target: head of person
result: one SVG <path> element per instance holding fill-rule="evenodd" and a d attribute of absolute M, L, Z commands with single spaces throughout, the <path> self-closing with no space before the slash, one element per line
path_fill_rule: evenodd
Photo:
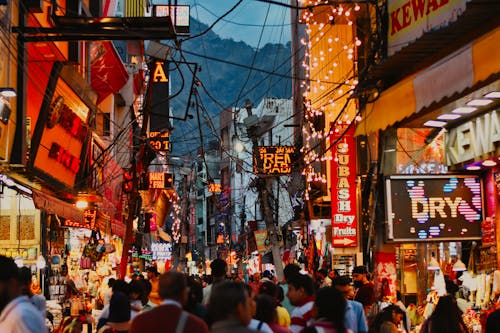
<path fill-rule="evenodd" d="M 0 267 L 3 267 L 0 270 L 0 313 L 9 302 L 15 298 L 20 295 L 20 291 L 18 279 L 19 275 L 19 270 L 13 259 L 0 255 Z"/>
<path fill-rule="evenodd" d="M 353 270 L 352 274 L 353 282 L 355 287 L 359 287 L 368 282 L 367 276 L 368 272 L 366 266 L 356 266 Z"/>
<path fill-rule="evenodd" d="M 148 279 L 150 280 L 155 279 L 159 276 L 159 273 L 156 267 L 152 266 L 151 266 L 146 269 Z"/>
<path fill-rule="evenodd" d="M 299 266 L 296 264 L 287 264 L 284 268 L 284 275 L 285 281 L 287 281 L 293 277 L 294 275 L 299 274 L 300 270 L 300 266 Z"/>
<path fill-rule="evenodd" d="M 323 281 L 328 275 L 328 274 L 327 270 L 322 268 L 317 271 L 316 272 L 315 276 L 318 281 Z"/>
<path fill-rule="evenodd" d="M 386 321 L 394 323 L 397 326 L 401 323 L 405 316 L 405 313 L 399 306 L 392 304 L 382 310 L 382 312 L 378 315 L 380 315 L 380 319 L 378 320 L 379 324 L 380 324 Z"/>
<path fill-rule="evenodd" d="M 354 297 L 354 292 L 353 287 L 351 283 L 352 281 L 350 277 L 346 275 L 342 275 L 344 276 L 337 276 L 337 277 L 333 279 L 332 284 L 337 290 L 339 290 L 346 300 L 352 300 Z"/>
<path fill-rule="evenodd" d="M 114 278 L 109 278 L 107 284 L 108 287 L 111 288 L 112 288 L 114 284 L 116 281 L 116 279 Z"/>
<path fill-rule="evenodd" d="M 212 275 L 213 280 L 219 280 L 224 278 L 227 272 L 227 264 L 225 260 L 218 258 L 213 260 L 210 264 Z"/>
<path fill-rule="evenodd" d="M 458 324 L 462 322 L 462 313 L 457 304 L 455 297 L 451 295 L 440 296 L 434 311 L 431 316 L 431 317 L 435 319 L 433 322 L 433 327 L 435 327 L 437 332 L 448 332 L 457 329 Z"/>
<path fill-rule="evenodd" d="M 129 297 L 133 300 L 135 300 L 140 299 L 143 292 L 143 285 L 141 282 L 141 280 L 132 280 L 129 284 Z"/>
<path fill-rule="evenodd" d="M 298 273 L 289 279 L 288 284 L 288 289 L 287 296 L 289 300 L 292 305 L 297 306 L 304 302 L 306 300 L 314 295 L 314 285 L 313 280 L 310 275 Z"/>
<path fill-rule="evenodd" d="M 182 273 L 174 271 L 169 271 L 159 276 L 159 294 L 162 299 L 169 299 L 174 300 L 178 302 L 183 305 L 185 305 L 187 301 L 188 297 L 188 293 L 187 282 L 186 276 Z"/>
<path fill-rule="evenodd" d="M 210 327 L 215 322 L 232 319 L 239 321 L 242 326 L 248 326 L 252 317 L 253 300 L 249 295 L 247 287 L 243 283 L 227 280 L 213 286 L 211 293 L 207 313 L 206 320 Z"/>
<path fill-rule="evenodd" d="M 265 294 L 270 296 L 274 298 L 275 299 L 277 299 L 278 295 L 278 285 L 270 281 L 264 281 L 260 284 L 259 289 L 259 295 L 261 294 Z"/>
<path fill-rule="evenodd" d="M 22 266 L 24 267 L 19 268 L 19 276 L 20 292 L 21 294 L 31 296 L 30 287 L 32 280 L 31 268 L 30 270 L 27 266 Z"/>
<path fill-rule="evenodd" d="M 260 294 L 255 297 L 256 309 L 254 318 L 260 321 L 267 323 L 272 323 L 277 321 L 276 303 L 275 298 L 269 295 L 265 294 Z"/>
<path fill-rule="evenodd" d="M 337 332 L 345 332 L 344 320 L 346 307 L 347 302 L 344 297 L 340 291 L 333 287 L 324 287 L 319 289 L 316 293 L 315 301 L 313 307 L 313 316 L 316 318 L 325 318 L 329 321 L 333 323 L 337 329 Z"/>
<path fill-rule="evenodd" d="M 140 298 L 142 304 L 145 305 L 149 302 L 149 296 L 152 290 L 152 285 L 150 281 L 143 279 L 145 280 L 140 280 L 136 281 L 141 285 L 141 293 L 139 298 Z"/>
<path fill-rule="evenodd" d="M 130 327 L 131 310 L 130 301 L 129 297 L 125 293 L 121 292 L 114 292 L 111 298 L 110 302 L 108 322 L 107 323 L 112 327 L 118 331 L 127 331 Z"/>
<path fill-rule="evenodd" d="M 130 285 L 126 282 L 123 280 L 116 280 L 113 284 L 112 290 L 113 294 L 117 292 L 121 292 L 127 295 L 129 295 L 130 291 Z"/>
<path fill-rule="evenodd" d="M 189 276 L 187 281 L 189 289 L 188 298 L 188 304 L 191 305 L 201 304 L 202 303 L 203 295 L 203 289 L 202 282 L 200 278 L 195 276 Z"/>

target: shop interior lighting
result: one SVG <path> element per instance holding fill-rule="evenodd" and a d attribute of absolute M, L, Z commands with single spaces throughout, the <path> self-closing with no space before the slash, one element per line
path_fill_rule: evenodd
<path fill-rule="evenodd" d="M 463 107 L 459 107 L 453 110 L 452 109 L 452 113 L 464 114 L 468 114 L 473 112 L 477 110 L 477 108 L 475 107 L 469 106 L 465 106 Z"/>
<path fill-rule="evenodd" d="M 461 260 L 459 256 L 456 262 L 453 266 L 452 270 L 456 272 L 459 271 L 466 271 L 467 269 L 465 265 Z"/>
<path fill-rule="evenodd" d="M 433 127 L 442 127 L 446 125 L 446 122 L 442 121 L 430 120 L 423 124 L 424 126 Z"/>
<path fill-rule="evenodd" d="M 9 98 L 16 97 L 17 95 L 15 89 L 11 88 L 0 88 L 0 94 L 2 97 Z"/>
<path fill-rule="evenodd" d="M 459 118 L 462 116 L 459 114 L 442 114 L 436 119 L 443 120 L 454 120 Z"/>
<path fill-rule="evenodd" d="M 492 91 L 490 92 L 483 96 L 486 98 L 500 98 L 500 91 Z"/>
<path fill-rule="evenodd" d="M 494 101 L 493 100 L 485 98 L 481 98 L 483 99 L 475 99 L 471 100 L 466 104 L 469 106 L 476 106 L 480 107 L 481 106 L 485 106 L 490 104 Z"/>
<path fill-rule="evenodd" d="M 432 256 L 428 266 L 427 269 L 430 270 L 440 270 L 440 266 L 439 263 L 434 256 Z"/>
<path fill-rule="evenodd" d="M 470 165 L 466 167 L 467 170 L 472 171 L 480 170 L 481 168 L 481 166 L 477 165 Z"/>
<path fill-rule="evenodd" d="M 496 166 L 498 164 L 493 160 L 486 160 L 482 162 L 482 165 L 488 167 Z"/>

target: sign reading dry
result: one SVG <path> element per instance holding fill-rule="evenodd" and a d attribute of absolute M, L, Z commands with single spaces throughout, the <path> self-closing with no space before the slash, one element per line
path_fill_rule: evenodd
<path fill-rule="evenodd" d="M 295 152 L 295 146 L 263 146 L 257 148 L 253 155 L 253 170 L 255 174 L 273 175 L 288 174 L 292 172 L 292 158 Z"/>

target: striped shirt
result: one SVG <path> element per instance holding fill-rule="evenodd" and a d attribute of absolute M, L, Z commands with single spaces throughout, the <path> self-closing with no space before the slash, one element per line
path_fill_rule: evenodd
<path fill-rule="evenodd" d="M 312 319 L 312 310 L 314 302 L 314 297 L 308 297 L 299 305 L 294 309 L 291 315 L 291 321 L 290 330 L 294 333 L 298 333 L 302 331 L 307 325 L 311 323 Z"/>

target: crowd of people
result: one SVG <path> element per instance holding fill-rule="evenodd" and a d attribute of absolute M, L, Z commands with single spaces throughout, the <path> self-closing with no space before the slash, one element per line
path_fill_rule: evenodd
<path fill-rule="evenodd" d="M 283 333 L 388 333 L 410 332 L 406 310 L 400 301 L 388 304 L 374 313 L 372 306 L 376 303 L 374 285 L 368 278 L 369 274 L 364 266 L 355 267 L 351 276 L 342 276 L 333 271 L 319 271 L 312 276 L 295 264 L 285 265 L 283 281 L 278 281 L 275 275 L 269 271 L 253 275 L 247 283 L 238 278 L 226 276 L 227 264 L 223 259 L 214 259 L 211 264 L 212 275 L 206 279 L 196 276 L 191 276 L 172 270 L 160 275 L 154 267 L 149 267 L 147 275 L 137 274 L 128 281 L 109 279 L 110 294 L 104 300 L 106 304 L 100 315 L 91 326 L 83 327 L 85 321 L 70 316 L 52 331 L 58 333 L 79 333 L 84 332 L 113 333 L 174 332 L 248 333 L 252 332 Z M 16 266 L 12 259 L 0 255 L 0 332 L 25 333 L 44 333 L 49 331 L 43 296 L 31 293 L 28 281 L 31 273 Z M 440 297 L 435 308 L 421 326 L 420 333 L 436 333 L 467 332 L 454 297 L 451 293 Z M 498 322 L 500 314 L 499 310 L 490 315 L 485 333 L 500 332 Z"/>

